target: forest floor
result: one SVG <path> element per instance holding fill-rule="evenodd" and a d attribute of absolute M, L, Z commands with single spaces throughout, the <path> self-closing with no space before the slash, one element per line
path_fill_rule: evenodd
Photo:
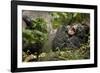
<path fill-rule="evenodd" d="M 23 62 L 31 62 L 44 61 L 53 61 L 66 60 L 76 60 L 89 59 L 90 57 L 90 48 L 88 44 L 86 45 L 81 46 L 79 49 L 66 49 L 62 51 L 59 50 L 54 52 L 53 51 L 47 52 L 43 52 L 39 54 L 38 58 L 37 60 L 37 56 L 33 54 L 29 55 L 28 56 L 25 52 L 23 55 Z"/>

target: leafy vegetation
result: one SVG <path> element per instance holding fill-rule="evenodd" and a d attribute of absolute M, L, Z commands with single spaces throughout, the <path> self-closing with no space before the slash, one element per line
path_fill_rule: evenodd
<path fill-rule="evenodd" d="M 43 44 L 47 39 L 47 35 L 48 35 L 46 27 L 46 23 L 42 18 L 38 18 L 34 20 L 32 20 L 32 24 L 33 24 L 31 29 L 25 28 L 27 29 L 23 28 L 23 43 L 29 45 L 30 44 L 39 43 Z"/>
<path fill-rule="evenodd" d="M 52 20 L 52 25 L 55 30 L 57 28 L 61 25 L 70 25 L 72 23 L 81 23 L 82 25 L 83 20 L 85 23 L 88 19 L 89 20 L 90 17 L 89 14 L 85 13 L 77 13 L 63 12 L 53 12 L 52 14 L 51 12 Z"/>

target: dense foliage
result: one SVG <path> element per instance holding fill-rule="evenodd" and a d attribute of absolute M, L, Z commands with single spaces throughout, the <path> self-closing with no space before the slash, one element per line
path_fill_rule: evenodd
<path fill-rule="evenodd" d="M 32 20 L 32 24 L 33 24 L 31 29 L 27 28 L 23 28 L 23 40 L 24 44 L 30 45 L 29 44 L 39 43 L 43 44 L 47 39 L 47 33 L 48 35 L 46 27 L 46 23 L 42 18 L 38 18 L 34 20 Z"/>
<path fill-rule="evenodd" d="M 87 22 L 87 19 L 88 21 L 90 17 L 89 14 L 85 13 L 77 13 L 63 12 L 53 12 L 52 14 L 51 12 L 52 20 L 52 25 L 54 29 L 58 28 L 61 24 L 64 25 L 64 24 L 69 25 L 72 23 L 81 23 L 81 25 L 83 21 L 86 22 Z"/>

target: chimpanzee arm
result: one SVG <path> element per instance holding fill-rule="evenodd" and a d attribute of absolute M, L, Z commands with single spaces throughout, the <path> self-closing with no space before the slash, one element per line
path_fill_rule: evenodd
<path fill-rule="evenodd" d="M 32 22 L 31 18 L 30 18 L 27 16 L 23 16 L 22 18 L 25 22 L 28 27 L 31 28 L 32 26 Z"/>

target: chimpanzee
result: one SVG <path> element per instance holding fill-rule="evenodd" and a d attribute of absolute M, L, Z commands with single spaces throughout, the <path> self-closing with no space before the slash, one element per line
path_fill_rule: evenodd
<path fill-rule="evenodd" d="M 23 47 L 23 52 L 25 52 L 29 55 L 33 54 L 37 56 L 37 59 L 33 59 L 37 61 L 38 61 L 39 55 L 42 51 L 42 49 L 41 51 L 42 47 L 41 43 L 33 43 L 35 44 L 30 44 L 24 48 Z"/>
<path fill-rule="evenodd" d="M 42 51 L 42 44 L 38 42 L 34 43 L 35 44 L 27 43 L 23 40 L 23 52 L 27 52 L 28 56 L 29 55 L 33 54 L 37 56 L 36 62 L 38 59 L 39 55 Z M 22 18 L 26 24 L 27 25 L 27 29 L 33 29 L 32 26 L 32 22 L 31 18 L 27 16 L 23 16 Z"/>
<path fill-rule="evenodd" d="M 62 48 L 69 48 L 73 49 L 78 48 L 82 45 L 80 44 L 86 43 L 88 40 L 87 34 L 89 33 L 89 27 L 87 25 L 77 24 L 72 24 L 74 25 L 69 25 L 60 27 L 57 32 L 55 37 L 52 43 L 54 43 L 52 45 L 53 49 L 51 50 L 56 51 L 57 49 L 55 48 L 58 48 L 62 50 Z"/>

